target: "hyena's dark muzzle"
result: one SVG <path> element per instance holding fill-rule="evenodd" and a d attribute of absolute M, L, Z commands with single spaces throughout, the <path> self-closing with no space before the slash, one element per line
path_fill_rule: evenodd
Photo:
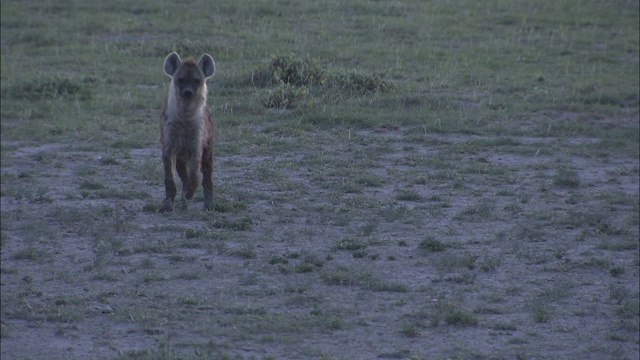
<path fill-rule="evenodd" d="M 197 93 L 201 83 L 201 81 L 197 79 L 178 79 L 178 92 L 181 98 L 189 100 Z"/>

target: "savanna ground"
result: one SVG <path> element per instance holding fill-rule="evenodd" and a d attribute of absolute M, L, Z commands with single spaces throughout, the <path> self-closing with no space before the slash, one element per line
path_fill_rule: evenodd
<path fill-rule="evenodd" d="M 1 359 L 287 359 L 314 358 L 337 359 L 638 359 L 639 203 L 638 58 L 639 16 L 638 1 L 303 1 L 26 1 L 1 2 Z M 171 51 L 198 57 L 208 51 L 219 67 L 210 87 L 209 103 L 219 127 L 215 175 L 216 209 L 203 212 L 201 189 L 188 210 L 161 215 L 157 211 L 164 194 L 157 136 L 159 108 L 169 80 L 161 69 L 164 58 Z"/>

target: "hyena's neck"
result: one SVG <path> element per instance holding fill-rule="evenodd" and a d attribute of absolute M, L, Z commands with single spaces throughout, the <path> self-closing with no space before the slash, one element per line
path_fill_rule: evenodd
<path fill-rule="evenodd" d="M 188 101 L 180 98 L 174 86 L 171 86 L 168 102 L 168 113 L 171 114 L 173 119 L 183 122 L 186 121 L 202 121 L 204 115 L 206 104 L 206 98 L 207 90 L 206 85 L 196 94 L 194 98 Z"/>

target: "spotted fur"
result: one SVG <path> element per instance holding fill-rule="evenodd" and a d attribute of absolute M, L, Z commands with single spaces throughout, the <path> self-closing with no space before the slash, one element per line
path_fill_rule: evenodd
<path fill-rule="evenodd" d="M 174 207 L 174 201 L 177 191 L 175 176 L 176 171 L 181 180 L 182 186 L 181 207 L 186 208 L 187 204 L 186 200 L 192 199 L 199 184 L 199 173 L 202 173 L 202 182 L 204 197 L 204 208 L 210 211 L 213 207 L 213 163 L 215 140 L 215 122 L 206 103 L 208 90 L 206 82 L 215 72 L 215 64 L 210 55 L 204 53 L 197 63 L 193 58 L 187 58 L 183 62 L 176 53 L 171 53 L 166 59 L 164 65 L 165 73 L 172 78 L 168 96 L 164 102 L 161 113 L 159 141 L 162 147 L 162 158 L 164 169 L 164 180 L 166 195 L 159 212 L 172 211 Z"/>

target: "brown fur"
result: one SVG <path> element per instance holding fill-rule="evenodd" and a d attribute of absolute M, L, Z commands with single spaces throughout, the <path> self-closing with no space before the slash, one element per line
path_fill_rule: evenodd
<path fill-rule="evenodd" d="M 164 169 L 164 179 L 166 195 L 159 212 L 172 211 L 174 207 L 174 201 L 177 191 L 175 173 L 179 174 L 182 184 L 181 206 L 185 209 L 187 204 L 186 200 L 191 200 L 199 184 L 199 173 L 202 173 L 202 181 L 204 197 L 204 208 L 210 211 L 213 207 L 213 163 L 215 140 L 215 122 L 206 104 L 207 94 L 206 80 L 215 73 L 215 65 L 210 56 L 206 54 L 202 56 L 197 64 L 193 58 L 187 58 L 182 62 L 177 54 L 173 53 L 166 58 L 164 67 L 165 71 L 172 79 L 168 95 L 163 104 L 160 121 L 160 132 L 159 141 L 162 147 L 162 157 Z"/>

